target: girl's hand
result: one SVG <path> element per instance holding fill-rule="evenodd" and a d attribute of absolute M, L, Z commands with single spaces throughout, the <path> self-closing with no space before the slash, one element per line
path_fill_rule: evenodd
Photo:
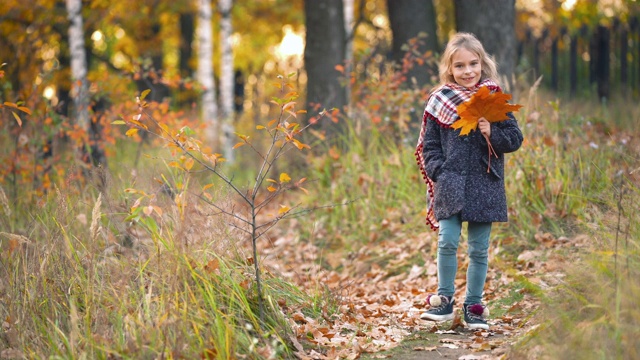
<path fill-rule="evenodd" d="M 490 122 L 483 117 L 480 117 L 478 121 L 478 127 L 480 131 L 487 139 L 490 137 L 491 133 L 491 126 Z"/>

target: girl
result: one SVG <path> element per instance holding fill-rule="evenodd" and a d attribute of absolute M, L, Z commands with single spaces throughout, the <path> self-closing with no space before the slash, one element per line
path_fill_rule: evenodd
<path fill-rule="evenodd" d="M 516 151 L 524 140 L 514 116 L 510 112 L 508 120 L 492 123 L 483 118 L 479 118 L 478 129 L 465 136 L 460 136 L 460 131 L 450 127 L 459 118 L 455 107 L 470 98 L 480 87 L 487 86 L 492 92 L 500 91 L 496 64 L 473 34 L 459 32 L 448 43 L 442 57 L 439 68 L 441 85 L 433 90 L 427 101 L 420 135 L 416 151 L 417 160 L 428 187 L 428 200 L 427 221 L 434 230 L 439 230 L 437 258 L 438 274 L 438 294 L 428 296 L 429 309 L 421 315 L 422 319 L 440 321 L 453 319 L 454 285 L 457 269 L 457 254 L 462 222 L 468 222 L 468 253 L 469 259 L 466 294 L 463 306 L 464 319 L 470 329 L 488 329 L 486 308 L 481 302 L 487 273 L 489 240 L 492 222 L 507 222 L 507 208 L 504 181 L 504 153 Z M 489 162 L 487 138 L 498 156 Z"/>

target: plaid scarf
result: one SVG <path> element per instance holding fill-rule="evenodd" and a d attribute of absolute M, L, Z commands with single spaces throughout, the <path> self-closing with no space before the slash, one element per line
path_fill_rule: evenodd
<path fill-rule="evenodd" d="M 434 186 L 433 182 L 427 175 L 425 169 L 426 164 L 423 155 L 423 142 L 427 126 L 427 120 L 430 119 L 434 121 L 444 128 L 449 128 L 459 117 L 457 113 L 457 106 L 470 99 L 480 87 L 487 86 L 492 92 L 501 91 L 499 85 L 489 78 L 481 81 L 472 88 L 468 88 L 452 83 L 442 85 L 434 89 L 427 100 L 424 113 L 419 137 L 415 153 L 416 159 L 424 180 L 427 185 L 427 208 L 426 223 L 434 230 L 438 229 L 439 225 L 434 212 Z"/>

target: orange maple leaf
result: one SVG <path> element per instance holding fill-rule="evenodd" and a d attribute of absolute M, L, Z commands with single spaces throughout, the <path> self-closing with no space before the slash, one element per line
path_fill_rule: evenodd
<path fill-rule="evenodd" d="M 484 86 L 479 89 L 468 101 L 464 102 L 457 106 L 457 111 L 460 118 L 452 124 L 452 128 L 457 129 L 461 128 L 460 136 L 469 134 L 471 130 L 476 130 L 478 125 L 478 119 L 483 117 L 490 122 L 500 122 L 508 119 L 507 113 L 518 110 L 523 106 L 516 104 L 510 104 L 506 102 L 511 99 L 511 95 L 500 92 L 491 93 L 488 87 Z"/>

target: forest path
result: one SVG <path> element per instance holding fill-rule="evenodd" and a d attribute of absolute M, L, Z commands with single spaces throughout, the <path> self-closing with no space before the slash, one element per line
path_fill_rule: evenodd
<path fill-rule="evenodd" d="M 456 280 L 456 320 L 438 323 L 419 319 L 420 314 L 426 309 L 425 300 L 428 294 L 435 292 L 437 285 L 435 258 L 435 234 L 430 232 L 411 238 L 395 237 L 391 240 L 370 242 L 353 251 L 343 251 L 344 246 L 338 237 L 329 242 L 324 238 L 314 242 L 301 241 L 294 227 L 278 238 L 262 244 L 266 266 L 297 284 L 310 294 L 323 293 L 314 305 L 321 316 L 308 316 L 292 307 L 285 310 L 296 333 L 296 342 L 300 351 L 295 355 L 302 359 L 376 359 L 380 358 L 405 359 L 496 359 L 510 353 L 514 344 L 526 333 L 536 327 L 536 312 L 540 304 L 533 292 L 548 290 L 564 278 L 563 270 L 581 239 L 554 238 L 549 234 L 536 235 L 537 247 L 524 251 L 513 261 L 505 260 L 515 256 L 499 256 L 497 247 L 492 250 L 485 292 L 485 301 L 491 312 L 488 331 L 470 331 L 460 319 L 466 279 L 466 241 L 461 241 L 458 276 Z"/>

